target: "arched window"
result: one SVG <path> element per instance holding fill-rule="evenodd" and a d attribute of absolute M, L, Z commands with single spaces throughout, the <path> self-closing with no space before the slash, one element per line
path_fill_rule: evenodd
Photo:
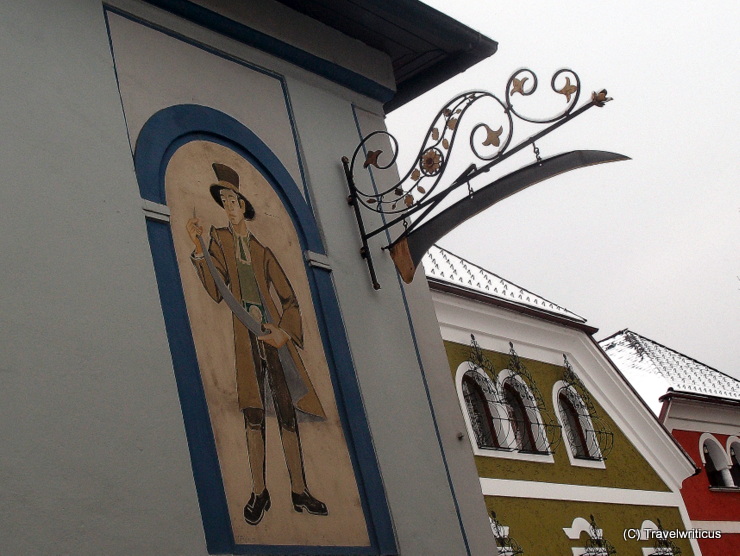
<path fill-rule="evenodd" d="M 497 372 L 489 359 L 471 334 L 470 358 L 458 367 L 455 378 L 459 400 L 475 455 L 534 461 L 551 461 L 553 442 L 560 439 L 559 428 L 555 419 L 549 416 L 541 396 L 531 376 L 512 350 L 513 355 L 510 359 L 510 367 Z"/>
<path fill-rule="evenodd" d="M 524 452 L 539 452 L 532 429 L 532 422 L 527 410 L 527 406 L 524 402 L 523 395 L 527 397 L 527 392 L 522 392 L 523 389 L 516 381 L 510 380 L 505 383 L 503 390 L 504 397 L 509 413 L 509 421 L 511 425 L 517 449 Z"/>
<path fill-rule="evenodd" d="M 562 389 L 558 396 L 558 404 L 562 423 L 565 429 L 568 441 L 573 451 L 574 458 L 592 459 L 595 455 L 590 453 L 589 444 L 582 422 L 582 413 L 575 407 L 583 403 L 578 400 L 571 399 L 576 395 L 571 389 Z"/>
<path fill-rule="evenodd" d="M 706 473 L 709 481 L 710 487 L 726 487 L 733 488 L 735 485 L 731 471 L 731 462 L 729 461 L 728 454 L 713 435 L 706 433 L 700 439 L 701 444 L 702 458 L 704 460 Z"/>
<path fill-rule="evenodd" d="M 724 486 L 724 483 L 722 479 L 721 474 L 718 470 L 709 450 L 708 443 L 705 442 L 703 446 L 703 450 L 705 461 L 705 469 L 709 480 L 710 486 Z"/>
<path fill-rule="evenodd" d="M 735 486 L 740 487 L 740 455 L 737 450 L 740 450 L 740 444 L 735 443 L 730 446 L 730 457 L 732 465 L 730 470 Z"/>
<path fill-rule="evenodd" d="M 604 468 L 603 462 L 613 446 L 613 436 L 607 423 L 599 415 L 595 404 L 591 398 L 588 391 L 564 354 L 564 366 L 563 379 L 555 383 L 553 387 L 552 399 L 560 421 L 568 455 L 572 465 L 585 467 Z"/>
<path fill-rule="evenodd" d="M 490 408 L 487 399 L 479 382 L 480 378 L 476 377 L 478 373 L 474 371 L 467 371 L 462 379 L 462 391 L 471 425 L 478 447 L 483 448 L 499 448 L 500 446 L 494 427 Z"/>

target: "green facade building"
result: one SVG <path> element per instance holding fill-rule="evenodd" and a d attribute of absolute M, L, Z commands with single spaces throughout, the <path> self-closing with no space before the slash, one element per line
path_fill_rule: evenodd
<path fill-rule="evenodd" d="M 657 539 L 662 535 L 686 536 L 691 524 L 679 492 L 682 482 L 696 471 L 691 461 L 661 425 L 592 338 L 597 329 L 586 324 L 585 319 L 436 246 L 424 259 L 455 388 L 466 427 L 458 437 L 470 444 L 500 554 L 570 555 L 587 554 L 699 554 L 695 539 Z"/>

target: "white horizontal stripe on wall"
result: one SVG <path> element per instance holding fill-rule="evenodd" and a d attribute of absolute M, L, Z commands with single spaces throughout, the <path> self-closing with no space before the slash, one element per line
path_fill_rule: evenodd
<path fill-rule="evenodd" d="M 692 521 L 692 528 L 708 531 L 713 531 L 717 530 L 723 533 L 734 534 L 740 534 L 740 521 Z"/>
<path fill-rule="evenodd" d="M 658 506 L 681 506 L 681 499 L 678 493 L 614 488 L 608 487 L 588 486 L 502 479 L 481 478 L 480 483 L 484 495 L 553 500 Z"/>

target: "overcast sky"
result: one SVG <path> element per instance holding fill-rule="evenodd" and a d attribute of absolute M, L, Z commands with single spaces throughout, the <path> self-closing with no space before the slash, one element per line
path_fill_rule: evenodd
<path fill-rule="evenodd" d="M 595 107 L 538 143 L 544 157 L 576 149 L 600 149 L 625 154 L 634 160 L 578 170 L 535 186 L 504 201 L 462 225 L 440 242 L 441 246 L 583 316 L 599 329 L 598 340 L 626 327 L 731 375 L 740 377 L 740 203 L 738 152 L 740 79 L 738 69 L 740 3 L 728 0 L 704 2 L 547 0 L 508 2 L 488 0 L 427 0 L 429 4 L 500 43 L 498 52 L 492 57 L 388 116 L 388 126 L 401 142 L 401 161 L 414 155 L 434 113 L 459 92 L 482 88 L 502 97 L 507 79 L 518 67 L 529 67 L 539 76 L 541 97 L 553 96 L 548 85 L 555 70 L 565 66 L 577 71 L 583 85 L 582 104 L 592 91 L 606 88 L 614 100 L 601 109 Z M 530 149 L 515 156 L 514 167 L 534 162 Z M 455 148 L 464 150 L 466 141 L 458 141 Z"/>

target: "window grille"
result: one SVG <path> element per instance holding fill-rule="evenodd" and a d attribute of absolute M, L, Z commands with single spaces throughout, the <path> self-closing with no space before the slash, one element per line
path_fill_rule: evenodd
<path fill-rule="evenodd" d="M 516 556 L 524 553 L 523 549 L 520 546 L 509 534 L 509 526 L 504 526 L 497 520 L 495 511 L 491 511 L 489 520 L 496 542 L 498 556 Z"/>
<path fill-rule="evenodd" d="M 509 409 L 509 419 L 516 446 L 523 452 L 544 453 L 553 453 L 561 441 L 560 426 L 557 421 L 547 409 L 542 396 L 534 380 L 526 366 L 521 360 L 510 341 L 508 369 L 512 374 L 504 381 L 504 399 Z"/>
<path fill-rule="evenodd" d="M 483 352 L 472 334 L 468 361 L 469 369 L 462 378 L 462 393 L 478 447 L 538 454 L 551 454 L 560 441 L 559 426 L 547 410 L 533 379 L 510 343 L 509 376 L 501 383 L 494 378 L 501 373 L 496 372 L 490 360 Z"/>
<path fill-rule="evenodd" d="M 599 528 L 595 521 L 594 515 L 590 515 L 590 525 L 589 532 L 590 538 L 585 548 L 585 554 L 591 556 L 609 556 L 617 554 L 615 547 L 607 540 L 603 536 L 603 530 Z"/>
<path fill-rule="evenodd" d="M 649 556 L 677 556 L 681 554 L 682 550 L 671 541 L 667 536 L 668 535 L 656 535 L 656 541 L 653 548 L 653 552 L 651 552 Z M 661 532 L 665 532 L 659 519 L 657 519 L 657 529 Z"/>
<path fill-rule="evenodd" d="M 462 390 L 467 410 L 477 445 L 481 448 L 491 448 L 496 449 L 500 447 L 494 427 L 490 409 L 485 394 L 485 389 L 490 389 L 490 385 L 485 383 L 483 378 L 475 371 L 469 371 L 463 376 L 462 385 Z"/>
<path fill-rule="evenodd" d="M 563 354 L 564 362 L 564 368 L 563 385 L 557 395 L 559 410 L 565 431 L 565 438 L 568 443 L 575 458 L 600 461 L 606 459 L 613 447 L 613 435 L 607 423 L 599 416 L 588 392 L 568 361 L 567 356 Z"/>

